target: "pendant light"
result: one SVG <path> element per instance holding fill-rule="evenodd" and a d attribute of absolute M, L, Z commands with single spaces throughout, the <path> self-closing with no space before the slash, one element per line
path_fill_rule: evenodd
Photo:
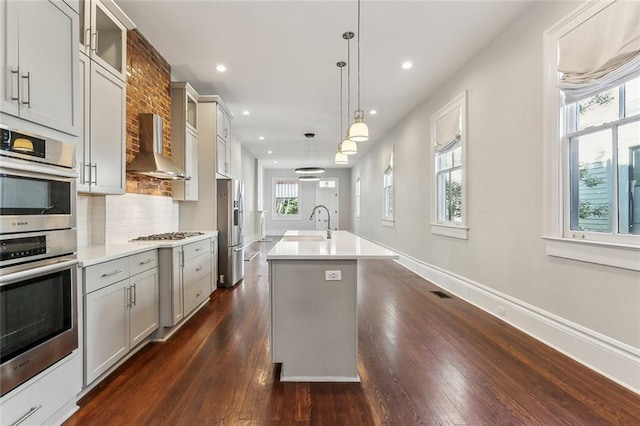
<path fill-rule="evenodd" d="M 354 32 L 343 32 L 343 38 L 347 40 L 347 57 L 348 83 L 347 98 L 348 102 L 347 115 L 350 109 L 350 92 L 351 94 L 350 85 L 350 70 L 351 66 L 350 61 L 350 41 L 354 36 Z M 341 144 L 340 152 L 346 155 L 352 155 L 357 154 L 357 145 L 354 141 L 349 138 L 347 132 L 347 135 Z"/>
<path fill-rule="evenodd" d="M 343 127 L 343 69 L 346 65 L 346 62 L 340 61 L 336 64 L 340 71 L 340 134 L 339 132 L 340 138 L 342 137 Z M 342 152 L 342 141 L 338 145 L 338 149 L 335 155 L 334 162 L 340 165 L 348 164 L 348 156 Z"/>
<path fill-rule="evenodd" d="M 357 44 L 358 68 L 357 71 L 357 80 L 358 108 L 354 113 L 354 122 L 350 127 L 347 134 L 348 139 L 355 142 L 363 142 L 369 140 L 369 133 L 367 125 L 363 122 L 364 118 L 364 112 L 360 106 L 360 44 L 361 34 L 360 23 L 361 19 L 360 6 L 360 0 L 358 0 L 357 17 L 358 21 L 357 28 L 358 35 Z"/>
<path fill-rule="evenodd" d="M 321 167 L 300 167 L 293 170 L 296 174 L 311 175 L 324 173 L 325 169 Z M 307 153 L 307 162 L 311 156 L 311 141 L 309 141 Z M 311 139 L 315 137 L 315 133 L 308 132 L 303 135 L 308 139 Z"/>
<path fill-rule="evenodd" d="M 297 179 L 300 181 L 320 181 L 321 178 L 317 176 L 309 175 L 307 176 L 301 176 Z"/>

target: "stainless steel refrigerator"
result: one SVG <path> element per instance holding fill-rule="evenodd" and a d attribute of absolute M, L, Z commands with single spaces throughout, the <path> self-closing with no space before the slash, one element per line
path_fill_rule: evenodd
<path fill-rule="evenodd" d="M 238 180 L 217 180 L 217 220 L 219 253 L 218 260 L 218 287 L 231 287 L 244 278 L 244 272 L 243 220 L 244 218 L 243 183 Z"/>

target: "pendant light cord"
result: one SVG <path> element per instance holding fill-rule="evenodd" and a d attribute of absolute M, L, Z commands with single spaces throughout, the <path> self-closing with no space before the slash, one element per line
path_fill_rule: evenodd
<path fill-rule="evenodd" d="M 360 42 L 361 36 L 360 19 L 361 21 L 360 14 L 360 0 L 358 0 L 357 16 L 358 20 L 357 31 L 357 57 L 358 63 L 357 76 L 358 90 L 357 88 L 358 100 L 358 111 L 361 111 L 360 104 Z"/>
<path fill-rule="evenodd" d="M 350 92 L 351 94 L 350 87 L 350 69 L 351 65 L 350 60 L 350 39 L 347 39 L 348 47 L 347 51 L 348 51 L 347 59 L 348 75 L 348 104 L 347 111 L 350 111 Z"/>
<path fill-rule="evenodd" d="M 340 71 L 340 133 L 339 137 L 341 142 L 342 137 L 343 125 L 343 67 L 339 67 Z"/>

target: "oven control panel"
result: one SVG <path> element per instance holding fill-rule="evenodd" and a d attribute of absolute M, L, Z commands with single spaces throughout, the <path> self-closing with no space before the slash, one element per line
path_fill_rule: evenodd
<path fill-rule="evenodd" d="M 27 237 L 7 239 L 0 241 L 0 261 L 4 261 L 29 257 L 36 255 L 47 254 L 47 236 L 33 236 L 31 237 Z"/>
<path fill-rule="evenodd" d="M 0 235 L 0 275 L 6 272 L 7 267 L 20 264 L 25 264 L 43 259 L 58 257 L 69 255 L 77 252 L 77 235 L 75 229 L 67 229 L 63 230 L 59 230 L 14 234 L 8 234 Z"/>
<path fill-rule="evenodd" d="M 26 160 L 67 168 L 75 168 L 75 145 L 71 143 L 57 141 L 40 137 L 23 132 L 18 132 L 0 125 L 0 155 Z"/>

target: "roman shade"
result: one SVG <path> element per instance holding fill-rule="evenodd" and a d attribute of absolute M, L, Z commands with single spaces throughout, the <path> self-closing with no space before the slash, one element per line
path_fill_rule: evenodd
<path fill-rule="evenodd" d="M 558 86 L 565 94 L 565 104 L 570 104 L 594 95 L 610 88 L 615 87 L 640 74 L 640 2 L 618 0 L 609 5 L 560 38 L 559 43 L 559 59 L 558 70 L 562 75 Z"/>
<path fill-rule="evenodd" d="M 440 154 L 445 153 L 454 149 L 460 145 L 461 135 L 461 108 L 458 106 L 436 120 L 434 147 L 435 151 Z"/>
<path fill-rule="evenodd" d="M 275 185 L 275 198 L 298 198 L 298 184 L 297 180 L 278 180 Z"/>

